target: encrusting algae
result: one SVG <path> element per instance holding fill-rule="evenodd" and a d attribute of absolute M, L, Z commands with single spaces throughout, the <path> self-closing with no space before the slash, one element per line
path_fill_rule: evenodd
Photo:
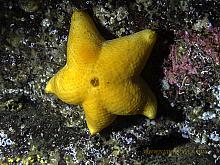
<path fill-rule="evenodd" d="M 97 133 L 112 123 L 115 119 L 117 115 L 129 115 L 142 114 L 151 119 L 155 118 L 157 109 L 156 99 L 143 78 L 141 78 L 140 74 L 147 60 L 156 41 L 156 33 L 151 30 L 143 30 L 137 33 L 123 37 L 107 41 L 101 36 L 92 20 L 85 12 L 77 10 L 73 14 L 68 38 L 67 49 L 67 63 L 56 75 L 49 80 L 45 89 L 45 93 L 53 93 L 60 99 L 66 103 L 71 104 L 77 104 L 82 105 L 85 113 L 88 128 L 92 135 Z"/>

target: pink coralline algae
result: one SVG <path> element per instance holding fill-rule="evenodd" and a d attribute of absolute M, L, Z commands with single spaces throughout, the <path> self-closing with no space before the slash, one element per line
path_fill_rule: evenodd
<path fill-rule="evenodd" d="M 210 71 L 209 65 L 214 66 L 212 65 L 219 66 L 220 62 L 220 28 L 210 28 L 212 27 L 206 29 L 201 32 L 192 31 L 175 31 L 176 40 L 175 44 L 171 45 L 170 49 L 170 53 L 167 60 L 164 64 L 164 72 L 165 78 L 171 85 L 175 84 L 180 87 L 182 83 L 186 83 L 192 79 L 193 75 L 204 74 Z"/>

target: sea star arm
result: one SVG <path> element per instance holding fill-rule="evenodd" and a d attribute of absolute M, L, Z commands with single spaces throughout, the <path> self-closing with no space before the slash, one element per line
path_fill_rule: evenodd
<path fill-rule="evenodd" d="M 132 82 L 133 81 L 127 81 L 123 83 L 110 85 L 104 89 L 105 91 L 104 95 L 102 96 L 102 100 L 103 99 L 108 112 L 118 115 L 127 115 L 142 114 L 150 118 L 155 118 L 156 112 L 156 108 L 157 106 L 155 97 L 144 80 L 140 78 L 138 78 L 138 79 Z"/>
<path fill-rule="evenodd" d="M 54 76 L 50 79 L 46 86 L 45 91 L 47 93 L 53 93 L 58 96 L 61 100 L 69 104 L 79 104 L 83 101 L 86 96 L 87 92 L 87 86 L 85 85 L 81 85 L 84 83 L 79 78 L 81 75 L 82 77 L 81 72 L 76 72 L 71 68 L 70 68 L 66 65 Z"/>
<path fill-rule="evenodd" d="M 101 66 L 100 68 L 105 71 L 106 75 L 111 75 L 112 79 L 119 80 L 123 78 L 131 77 L 131 76 L 135 75 L 139 75 L 139 74 L 142 70 L 150 54 L 156 40 L 156 34 L 154 31 L 148 30 L 143 30 L 143 31 L 127 36 L 104 42 L 103 47 L 101 51 L 101 55 L 98 61 L 97 60 L 97 65 Z"/>
<path fill-rule="evenodd" d="M 69 32 L 67 47 L 67 64 L 70 66 L 75 66 L 75 67 L 89 63 L 93 63 L 98 57 L 98 53 L 104 40 L 96 28 L 95 25 L 92 20 L 85 12 L 79 11 L 74 11 L 74 12 L 71 19 L 71 24 Z"/>
<path fill-rule="evenodd" d="M 108 112 L 107 111 L 105 107 L 100 99 L 100 97 L 96 97 L 98 96 L 95 94 L 94 95 L 89 97 L 84 101 L 82 105 L 84 110 L 86 119 L 87 125 L 91 134 L 92 135 L 98 132 L 104 128 L 108 126 L 113 122 L 116 117 L 116 116 Z"/>

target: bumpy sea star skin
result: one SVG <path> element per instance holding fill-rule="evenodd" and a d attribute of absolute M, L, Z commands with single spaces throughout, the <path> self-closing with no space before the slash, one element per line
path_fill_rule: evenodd
<path fill-rule="evenodd" d="M 45 89 L 46 92 L 54 94 L 63 101 L 70 104 L 78 104 L 82 105 L 84 110 L 88 127 L 92 135 L 100 131 L 112 123 L 116 117 L 116 115 L 127 115 L 142 114 L 151 119 L 155 118 L 156 114 L 156 99 L 146 83 L 140 76 L 141 71 L 146 63 L 156 40 L 156 33 L 151 30 L 144 30 L 134 34 L 117 39 L 105 41 L 96 28 L 91 18 L 84 11 L 74 11 L 72 18 L 67 47 L 67 63 L 48 83 Z"/>

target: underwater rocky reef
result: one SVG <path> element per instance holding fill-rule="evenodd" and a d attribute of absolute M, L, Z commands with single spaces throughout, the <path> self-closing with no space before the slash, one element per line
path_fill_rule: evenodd
<path fill-rule="evenodd" d="M 220 16 L 220 2 L 216 0 L 128 0 L 73 0 L 56 1 L 30 0 L 0 0 L 0 88 L 0 164 L 49 164 L 53 165 L 92 164 L 220 164 Z M 48 80 L 61 68 L 66 64 L 66 48 L 71 16 L 74 9 L 84 9 L 93 19 L 102 35 L 107 39 L 111 39 L 131 34 L 147 28 L 154 30 L 158 33 L 158 39 L 148 63 L 142 75 L 148 82 L 157 97 L 158 105 L 158 114 L 156 120 L 150 120 L 143 116 L 119 116 L 113 124 L 98 134 L 91 136 L 87 127 L 83 110 L 81 106 L 65 104 L 54 96 L 45 93 L 44 89 Z"/>

